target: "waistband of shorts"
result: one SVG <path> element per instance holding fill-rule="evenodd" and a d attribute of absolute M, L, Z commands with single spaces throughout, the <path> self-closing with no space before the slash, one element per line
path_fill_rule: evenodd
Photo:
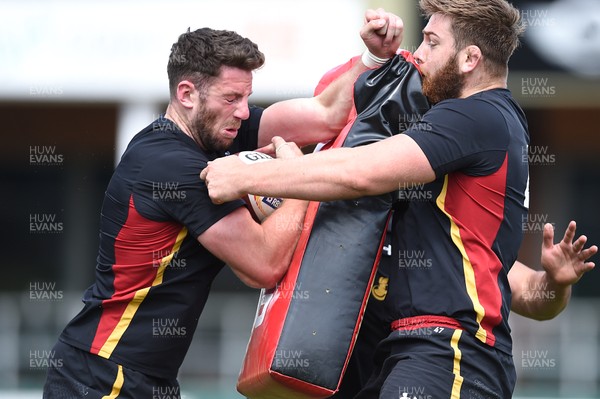
<path fill-rule="evenodd" d="M 392 322 L 391 327 L 392 330 L 409 330 L 427 327 L 445 327 L 455 329 L 463 329 L 460 323 L 455 319 L 447 316 L 427 315 L 417 316 L 399 319 Z"/>

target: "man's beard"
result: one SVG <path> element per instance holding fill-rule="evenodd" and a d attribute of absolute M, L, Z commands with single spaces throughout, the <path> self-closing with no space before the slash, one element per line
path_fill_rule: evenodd
<path fill-rule="evenodd" d="M 423 76 L 422 89 L 423 93 L 432 104 L 434 104 L 446 99 L 457 98 L 460 96 L 464 83 L 464 75 L 460 74 L 457 65 L 457 54 L 454 54 L 439 71 L 432 76 Z"/>
<path fill-rule="evenodd" d="M 217 115 L 216 113 L 204 107 L 201 109 L 191 122 L 191 126 L 192 134 L 197 143 L 207 152 L 221 152 L 230 147 L 233 141 L 222 137 L 216 125 Z"/>

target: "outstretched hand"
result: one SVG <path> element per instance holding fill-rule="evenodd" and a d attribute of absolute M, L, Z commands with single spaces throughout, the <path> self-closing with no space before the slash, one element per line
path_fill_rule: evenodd
<path fill-rule="evenodd" d="M 403 38 L 403 32 L 404 28 L 402 19 L 394 14 L 387 12 L 384 9 L 380 8 L 376 10 L 370 9 L 365 12 L 365 22 L 360 32 L 360 35 L 369 51 L 374 55 L 381 58 L 390 58 L 394 56 L 399 48 Z"/>
<path fill-rule="evenodd" d="M 595 263 L 587 260 L 598 252 L 598 248 L 596 245 L 583 249 L 588 239 L 584 234 L 573 241 L 576 231 L 576 223 L 572 220 L 568 226 L 563 238 L 558 244 L 554 244 L 554 227 L 549 223 L 544 226 L 541 263 L 549 279 L 555 283 L 562 286 L 566 286 L 574 284 L 587 272 L 591 270 L 595 267 Z"/>

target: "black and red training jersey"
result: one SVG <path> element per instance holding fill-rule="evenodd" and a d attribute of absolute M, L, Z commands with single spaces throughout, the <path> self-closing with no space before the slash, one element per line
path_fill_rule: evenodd
<path fill-rule="evenodd" d="M 211 283 L 224 264 L 198 243 L 197 237 L 229 213 L 243 205 L 241 200 L 219 205 L 211 203 L 205 183 L 198 177 L 207 162 L 223 154 L 207 153 L 168 119 L 160 117 L 136 135 L 129 144 L 113 174 L 106 190 L 101 212 L 98 256 L 94 284 L 85 291 L 83 298 L 84 308 L 66 327 L 59 338 L 64 342 L 146 374 L 162 378 L 175 378 L 187 351 L 209 293 Z M 231 151 L 253 150 L 257 147 L 258 127 L 263 109 L 251 107 L 250 118 L 242 123 Z"/>
<path fill-rule="evenodd" d="M 523 112 L 506 89 L 496 89 L 478 93 L 467 98 L 445 100 L 432 107 L 418 123 L 414 123 L 405 133 L 415 140 L 427 157 L 436 175 L 436 180 L 428 184 L 402 186 L 399 196 L 403 204 L 394 214 L 393 244 L 395 261 L 388 288 L 393 298 L 397 318 L 432 315 L 452 317 L 482 342 L 511 354 L 512 343 L 508 321 L 511 294 L 507 274 L 516 259 L 522 239 L 522 224 L 527 214 L 526 193 L 528 181 L 527 151 L 529 136 L 526 119 Z"/>

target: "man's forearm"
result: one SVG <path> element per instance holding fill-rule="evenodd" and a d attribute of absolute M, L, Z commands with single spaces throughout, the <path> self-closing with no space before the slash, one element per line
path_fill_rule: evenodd
<path fill-rule="evenodd" d="M 363 73 L 370 69 L 364 65 L 360 57 L 353 60 L 353 64 L 349 70 L 342 74 L 325 88 L 322 92 L 317 95 L 314 99 L 325 112 L 325 118 L 328 122 L 332 131 L 338 132 L 346 126 L 350 112 L 353 108 L 354 101 L 353 100 L 354 84 L 359 76 Z"/>
<path fill-rule="evenodd" d="M 259 147 L 269 144 L 273 136 L 278 135 L 289 141 L 293 141 L 301 147 L 331 140 L 346 126 L 353 106 L 353 96 L 354 84 L 359 75 L 368 69 L 359 59 L 354 59 L 346 71 L 342 73 L 330 83 L 316 97 L 295 99 L 278 102 L 265 109 L 261 120 L 259 132 Z"/>
<path fill-rule="evenodd" d="M 353 180 L 361 175 L 358 166 L 348 162 L 351 158 L 349 154 L 350 149 L 343 148 L 334 150 L 329 150 L 316 154 L 309 154 L 299 158 L 278 160 L 250 165 L 245 165 L 233 173 L 229 170 L 221 170 L 229 175 L 222 181 L 231 188 L 239 189 L 240 196 L 250 191 L 254 194 L 265 195 L 261 193 L 278 193 L 270 197 L 293 198 L 323 201 L 334 199 L 352 198 L 361 196 L 359 191 L 355 190 Z"/>
<path fill-rule="evenodd" d="M 427 158 L 416 142 L 407 135 L 401 134 L 367 145 L 350 148 L 336 148 L 291 159 L 281 159 L 249 165 L 244 164 L 235 156 L 220 158 L 210 162 L 200 175 L 201 179 L 205 180 L 212 200 L 217 204 L 239 198 L 248 193 L 273 197 L 325 201 L 356 198 L 393 192 L 406 184 L 427 183 L 435 180 L 435 174 Z M 293 144 L 276 137 L 273 141 L 274 148 Z"/>
<path fill-rule="evenodd" d="M 537 320 L 548 320 L 554 318 L 563 311 L 569 302 L 572 290 L 571 285 L 561 285 L 549 280 L 547 272 L 543 271 L 536 271 L 521 263 L 517 262 L 510 271 L 509 278 L 513 294 L 512 299 L 511 310 L 520 315 Z"/>

